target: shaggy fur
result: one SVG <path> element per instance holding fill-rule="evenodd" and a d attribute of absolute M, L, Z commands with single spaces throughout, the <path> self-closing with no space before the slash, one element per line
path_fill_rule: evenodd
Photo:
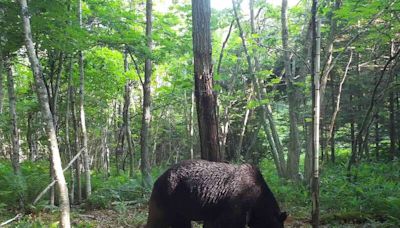
<path fill-rule="evenodd" d="M 224 228 L 231 227 L 244 228 L 246 224 L 252 228 L 283 227 L 283 222 L 286 218 L 286 213 L 281 213 L 278 204 L 263 178 L 259 170 L 254 166 L 247 164 L 241 165 L 237 165 L 199 160 L 191 160 L 182 162 L 173 166 L 158 178 L 154 185 L 149 204 L 148 228 L 165 228 L 169 227 L 182 228 L 191 227 L 191 221 L 204 221 L 204 227 Z"/>

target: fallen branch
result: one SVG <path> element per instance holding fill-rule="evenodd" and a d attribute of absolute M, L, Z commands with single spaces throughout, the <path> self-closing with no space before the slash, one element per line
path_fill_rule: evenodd
<path fill-rule="evenodd" d="M 58 180 L 53 179 L 51 183 L 36 197 L 33 203 L 34 206 L 47 192 L 56 182 Z M 81 154 L 85 148 L 84 146 L 73 158 L 63 170 L 63 172 L 64 172 L 69 169 L 69 168 L 74 162 Z"/>
<path fill-rule="evenodd" d="M 20 213 L 15 216 L 15 217 L 8 220 L 0 224 L 0 227 L 2 227 L 10 223 L 23 217 L 23 214 Z"/>
<path fill-rule="evenodd" d="M 96 216 L 92 215 L 78 214 L 79 217 L 85 218 L 89 218 L 95 220 L 96 220 Z"/>

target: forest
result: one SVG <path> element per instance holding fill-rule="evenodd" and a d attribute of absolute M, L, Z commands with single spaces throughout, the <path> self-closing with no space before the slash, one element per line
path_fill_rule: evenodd
<path fill-rule="evenodd" d="M 282 210 L 289 214 L 284 227 L 400 227 L 400 0 L 95 0 L 0 0 L 0 227 L 145 227 L 149 211 L 149 201 L 154 183 L 170 166 L 185 160 L 201 159 L 232 164 L 250 163 L 259 169 Z M 193 222 L 193 227 L 201 227 L 201 223 Z"/>

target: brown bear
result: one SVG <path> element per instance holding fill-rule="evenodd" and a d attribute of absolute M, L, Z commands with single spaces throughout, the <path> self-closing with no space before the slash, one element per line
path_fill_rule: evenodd
<path fill-rule="evenodd" d="M 149 214 L 146 228 L 165 228 L 169 227 L 178 228 L 182 228 L 191 227 L 191 221 L 203 221 L 204 227 L 211 228 L 243 228 L 247 225 L 252 228 L 267 228 L 283 227 L 283 223 L 287 216 L 286 212 L 281 212 L 278 204 L 273 194 L 270 190 L 257 167 L 249 164 L 238 165 L 200 160 L 189 160 L 174 165 L 158 178 L 154 185 L 149 204 Z"/>

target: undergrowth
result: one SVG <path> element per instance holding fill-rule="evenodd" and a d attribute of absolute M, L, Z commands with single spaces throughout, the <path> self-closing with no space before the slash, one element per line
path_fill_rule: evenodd
<path fill-rule="evenodd" d="M 352 173 L 353 177 L 351 181 L 347 178 L 346 163 L 339 158 L 337 164 L 325 164 L 320 175 L 320 197 L 321 221 L 326 224 L 339 223 L 361 223 L 373 221 L 379 221 L 396 226 L 400 225 L 400 161 L 386 162 L 365 162 L 354 168 Z M 308 219 L 311 211 L 311 204 L 309 190 L 305 185 L 296 183 L 278 178 L 276 173 L 274 164 L 270 161 L 265 160 L 261 162 L 260 167 L 269 186 L 283 207 L 283 209 L 288 211 L 293 217 Z"/>
<path fill-rule="evenodd" d="M 367 223 L 373 221 L 382 222 L 389 226 L 400 226 L 400 161 L 386 162 L 365 162 L 353 168 L 353 177 L 350 182 L 347 178 L 345 157 L 342 159 L 338 156 L 336 164 L 327 163 L 323 165 L 321 174 L 320 197 L 321 221 L 326 224 L 357 223 Z M 104 174 L 92 172 L 92 185 L 93 189 L 91 197 L 85 202 L 86 210 L 101 209 L 111 209 L 118 212 L 122 220 L 131 213 L 130 205 L 139 205 L 142 209 L 137 209 L 129 224 L 142 224 L 146 219 L 146 206 L 151 190 L 142 188 L 140 171 L 136 171 L 131 179 L 127 174 L 113 175 L 105 179 Z M 21 164 L 22 175 L 18 177 L 14 175 L 9 161 L 0 161 L 0 214 L 8 217 L 17 210 L 21 210 L 19 204 L 19 199 L 23 199 L 25 210 L 32 208 L 30 204 L 41 190 L 49 183 L 48 165 L 47 161 L 37 162 L 25 162 Z M 259 166 L 269 186 L 274 193 L 282 208 L 290 213 L 293 218 L 308 221 L 311 209 L 309 190 L 306 185 L 281 179 L 277 175 L 273 161 L 263 160 Z M 159 167 L 152 170 L 153 181 L 164 171 L 166 167 Z M 42 210 L 48 202 L 48 196 L 45 196 L 41 202 L 42 207 L 36 205 L 35 210 Z M 36 221 L 33 225 L 39 227 L 42 222 Z M 19 224 L 25 224 L 30 222 L 25 219 Z"/>

